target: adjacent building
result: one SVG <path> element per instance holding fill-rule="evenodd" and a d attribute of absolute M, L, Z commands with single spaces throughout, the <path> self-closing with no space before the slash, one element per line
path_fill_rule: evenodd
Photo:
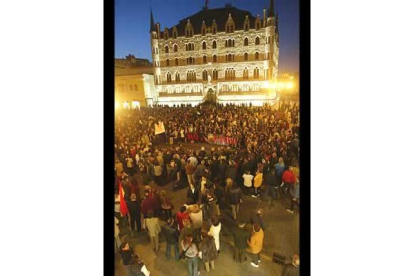
<path fill-rule="evenodd" d="M 155 24 L 152 10 L 150 25 L 153 71 L 157 100 L 157 104 L 190 104 L 194 105 L 206 101 L 213 101 L 221 103 L 251 103 L 255 105 L 261 105 L 266 102 L 273 102 L 276 98 L 275 82 L 278 76 L 279 48 L 278 16 L 274 8 L 274 1 L 270 0 L 268 9 L 263 9 L 263 15 L 254 16 L 248 11 L 241 10 L 228 4 L 223 8 L 210 9 L 206 6 L 199 12 L 183 19 L 176 26 L 162 28 L 159 22 Z"/>
<path fill-rule="evenodd" d="M 136 58 L 132 55 L 128 55 L 125 59 L 115 59 L 115 98 L 116 106 L 126 108 L 137 108 L 144 106 L 153 105 L 156 100 L 154 82 L 152 64 L 146 59 L 142 59 Z"/>

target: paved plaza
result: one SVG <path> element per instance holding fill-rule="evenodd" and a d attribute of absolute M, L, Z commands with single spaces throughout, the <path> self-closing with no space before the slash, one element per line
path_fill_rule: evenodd
<path fill-rule="evenodd" d="M 221 253 L 215 263 L 215 270 L 207 273 L 200 260 L 199 264 L 201 275 L 218 275 L 222 276 L 231 275 L 281 275 L 282 266 L 272 262 L 272 256 L 274 252 L 280 253 L 287 256 L 291 256 L 299 253 L 299 215 L 296 211 L 293 215 L 285 210 L 289 206 L 289 202 L 286 198 L 278 200 L 269 207 L 267 199 L 255 198 L 244 196 L 240 209 L 239 219 L 248 221 L 253 213 L 259 208 L 263 208 L 264 213 L 263 218 L 267 228 L 265 232 L 263 251 L 261 253 L 262 260 L 259 268 L 255 268 L 250 265 L 252 258 L 249 252 L 247 255 L 248 259 L 245 263 L 241 264 L 236 263 L 233 259 L 233 240 L 230 231 L 235 225 L 235 221 L 231 217 L 231 213 L 229 209 L 222 210 L 220 220 L 222 224 L 222 228 L 220 240 L 221 244 Z M 152 250 L 149 238 L 145 231 L 131 236 L 127 229 L 121 232 L 121 238 L 129 242 L 134 251 L 140 255 L 151 274 L 155 276 L 162 275 L 188 275 L 187 267 L 187 263 L 184 261 L 167 260 L 165 256 L 166 244 L 162 233 L 160 236 L 160 249 L 157 253 Z M 186 201 L 186 188 L 173 192 L 171 183 L 161 188 L 166 190 L 174 204 L 176 210 Z M 122 276 L 126 275 L 125 270 L 122 264 L 119 254 L 116 254 L 116 276 Z M 161 225 L 166 223 L 160 220 Z"/>

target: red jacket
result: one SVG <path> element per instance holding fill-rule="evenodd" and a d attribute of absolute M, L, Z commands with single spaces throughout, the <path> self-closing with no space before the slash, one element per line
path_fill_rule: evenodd
<path fill-rule="evenodd" d="M 179 230 L 183 229 L 183 220 L 185 219 L 189 219 L 189 215 L 185 212 L 184 213 L 178 212 L 177 211 L 176 218 L 179 228 Z"/>
<path fill-rule="evenodd" d="M 291 171 L 287 170 L 283 173 L 282 178 L 282 182 L 289 183 L 295 183 L 296 181 L 294 173 Z"/>

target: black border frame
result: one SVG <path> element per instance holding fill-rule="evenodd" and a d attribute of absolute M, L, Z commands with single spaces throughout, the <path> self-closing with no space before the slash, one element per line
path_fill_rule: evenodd
<path fill-rule="evenodd" d="M 113 201 L 114 185 L 114 125 L 115 103 L 114 89 L 115 25 L 115 15 L 114 0 L 104 0 L 104 115 L 104 200 L 104 242 L 104 275 L 109 275 L 113 276 L 115 271 L 114 238 L 113 204 L 109 203 Z M 310 108 L 311 104 L 310 91 L 310 1 L 306 0 L 300 0 L 300 6 L 300 75 L 300 110 L 301 114 L 300 121 L 301 150 L 300 161 L 301 178 L 300 231 L 300 276 L 310 275 L 310 263 L 311 259 L 310 250 L 310 217 L 311 219 L 310 202 L 311 195 L 310 186 L 310 114 Z"/>

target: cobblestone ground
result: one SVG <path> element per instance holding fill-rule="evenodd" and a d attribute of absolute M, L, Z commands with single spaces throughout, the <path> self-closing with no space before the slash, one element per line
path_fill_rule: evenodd
<path fill-rule="evenodd" d="M 235 223 L 231 218 L 230 210 L 222 210 L 222 215 L 220 218 L 222 224 L 221 239 L 221 253 L 219 257 L 215 262 L 215 270 L 207 273 L 202 265 L 201 260 L 199 264 L 201 275 L 218 275 L 222 276 L 229 275 L 273 275 L 277 276 L 281 274 L 282 267 L 271 260 L 273 253 L 276 252 L 288 256 L 299 253 L 299 215 L 296 211 L 293 215 L 285 211 L 289 204 L 287 199 L 278 200 L 269 207 L 267 198 L 255 198 L 244 196 L 240 209 L 239 218 L 243 220 L 247 221 L 258 208 L 263 208 L 264 212 L 263 218 L 267 227 L 264 240 L 264 247 L 261 255 L 262 261 L 259 268 L 255 268 L 250 265 L 251 256 L 248 252 L 248 261 L 242 264 L 239 264 L 233 261 L 233 241 L 229 231 Z M 161 234 L 160 239 L 160 248 L 159 252 L 153 252 L 147 232 L 142 232 L 132 237 L 128 231 L 121 231 L 122 238 L 129 242 L 136 252 L 141 256 L 152 275 L 172 276 L 183 276 L 188 275 L 186 261 L 181 261 L 167 260 L 165 256 L 166 244 Z M 163 187 L 167 192 L 177 209 L 186 201 L 186 189 L 173 192 L 171 183 Z M 116 267 L 115 276 L 121 276 L 126 275 L 118 253 L 116 255 Z"/>

